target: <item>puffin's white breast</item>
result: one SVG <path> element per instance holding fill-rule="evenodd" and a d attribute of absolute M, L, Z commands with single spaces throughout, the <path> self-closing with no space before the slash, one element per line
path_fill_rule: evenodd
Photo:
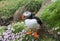
<path fill-rule="evenodd" d="M 35 19 L 26 19 L 25 21 L 25 25 L 29 28 L 39 28 L 40 26 L 37 22 L 37 20 Z"/>

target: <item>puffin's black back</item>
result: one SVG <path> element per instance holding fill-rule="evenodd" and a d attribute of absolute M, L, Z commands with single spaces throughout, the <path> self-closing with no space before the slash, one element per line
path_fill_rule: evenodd
<path fill-rule="evenodd" d="M 32 19 L 36 19 L 38 23 L 38 24 L 42 25 L 43 23 L 42 22 L 38 17 L 34 16 L 33 15 Z"/>
<path fill-rule="evenodd" d="M 30 14 L 32 15 L 26 18 L 27 19 L 36 19 L 39 25 L 42 25 L 43 23 L 40 19 L 32 14 Z"/>

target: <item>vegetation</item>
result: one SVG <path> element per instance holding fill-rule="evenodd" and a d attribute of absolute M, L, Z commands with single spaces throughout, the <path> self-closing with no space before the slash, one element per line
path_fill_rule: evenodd
<path fill-rule="evenodd" d="M 20 7 L 27 3 L 28 1 L 29 3 L 29 0 L 23 1 L 25 0 L 2 0 L 4 1 L 0 1 L 0 6 L 1 4 L 0 9 L 0 13 L 1 17 L 7 18 L 13 16 L 14 12 Z"/>
<path fill-rule="evenodd" d="M 8 27 L 5 26 L 2 26 L 2 28 L 0 28 L 0 37 L 2 35 L 2 39 L 5 39 L 3 37 L 5 37 L 5 35 L 8 36 L 7 38 L 9 37 L 10 38 L 13 37 L 13 39 L 10 39 L 11 41 L 15 40 L 15 41 L 18 41 L 19 39 L 22 39 L 22 41 L 28 41 L 28 40 L 33 41 L 34 40 L 34 41 L 38 41 L 41 40 L 41 41 L 56 41 L 53 39 L 52 38 L 45 38 L 45 39 L 42 39 L 39 37 L 39 38 L 35 38 L 32 33 L 31 35 L 26 35 L 26 33 L 24 34 L 22 31 L 24 29 L 24 23 L 23 22 L 18 22 L 14 24 L 14 23 L 11 26 L 8 26 Z M 8 27 L 10 27 L 11 29 L 8 29 Z M 9 35 L 12 35 L 9 37 Z M 10 31 L 12 31 L 11 33 Z M 21 32 L 19 33 L 19 32 Z M 17 34 L 19 34 L 17 35 Z M 16 36 L 18 36 L 16 37 Z M 20 34 L 21 33 L 21 34 Z M 23 34 L 22 34 L 23 33 Z M 7 34 L 7 35 L 6 34 Z M 13 37 L 14 36 L 14 37 Z M 19 36 L 19 37 L 18 37 Z"/>
<path fill-rule="evenodd" d="M 13 16 L 14 12 L 20 7 L 24 6 L 25 4 L 27 4 L 27 10 L 33 11 L 32 12 L 37 12 L 40 8 L 43 1 L 43 0 L 26 0 L 25 2 L 24 0 L 0 0 L 0 18 L 9 18 L 9 17 Z M 40 17 L 46 24 L 47 25 L 47 28 L 51 29 L 50 28 L 53 28 L 54 27 L 54 28 L 59 28 L 56 30 L 57 31 L 57 33 L 60 32 L 60 1 L 58 0 L 55 2 L 45 7 L 41 14 L 40 14 Z M 24 22 L 16 22 L 16 23 L 12 23 L 12 24 L 10 24 L 11 26 L 8 25 L 8 26 L 2 26 L 0 27 L 0 36 L 4 37 L 4 35 L 3 34 L 4 32 L 7 32 L 5 34 L 7 33 L 7 34 L 9 34 L 7 35 L 8 36 L 8 35 L 12 35 L 11 37 L 15 36 L 14 39 L 16 39 L 16 41 L 17 41 L 22 38 L 21 37 L 23 37 L 22 41 L 27 41 L 27 40 L 30 40 L 30 41 L 35 40 L 35 41 L 38 41 L 41 38 L 39 37 L 39 39 L 33 37 L 33 34 L 30 35 L 26 35 L 26 33 L 22 31 L 24 30 L 25 27 Z M 41 41 L 55 41 L 55 39 L 52 39 L 50 36 L 46 35 L 46 37 L 48 37 L 49 38 L 41 39 Z M 18 36 L 19 33 L 19 38 L 17 38 L 16 36 Z M 29 29 L 28 30 L 26 30 L 26 32 L 29 31 Z M 11 32 L 8 32 L 8 31 L 11 31 Z M 22 35 L 21 33 L 23 33 Z M 25 37 L 23 37 L 25 35 Z M 13 39 L 11 41 L 13 41 Z M 13 34 L 13 35 L 12 34 Z M 17 35 L 16 34 L 17 34 Z M 45 35 L 45 34 L 44 34 Z M 3 36 L 2 35 L 3 35 Z M 15 38 L 16 37 L 16 38 Z M 26 39 L 27 38 L 27 39 Z"/>
<path fill-rule="evenodd" d="M 37 12 L 40 8 L 42 4 L 43 0 L 33 0 L 28 4 L 27 9 L 33 12 Z"/>
<path fill-rule="evenodd" d="M 40 16 L 42 20 L 46 22 L 49 27 L 58 27 L 56 26 L 60 27 L 60 18 L 59 20 L 60 16 L 60 7 L 59 9 L 60 5 L 60 3 L 59 5 L 60 1 L 58 1 L 48 6 L 46 6 L 46 8 L 42 11 L 41 16 Z"/>
<path fill-rule="evenodd" d="M 18 22 L 12 25 L 13 33 L 17 33 L 23 30 L 24 28 L 24 22 L 20 22 L 22 23 Z"/>
<path fill-rule="evenodd" d="M 32 0 L 32 1 L 31 0 L 26 0 L 25 2 L 24 0 L 2 0 L 2 1 L 0 1 L 0 4 L 1 6 L 0 6 L 0 14 L 2 18 L 9 18 L 9 17 L 13 16 L 14 13 L 19 7 L 22 7 L 23 5 L 28 4 L 27 8 L 28 8 L 32 10 L 34 9 L 34 11 L 37 11 L 38 10 L 38 7 L 41 8 L 39 7 L 41 5 L 42 2 L 42 0 L 38 0 L 38 1 Z M 28 3 L 29 3 L 29 4 Z M 33 5 L 32 4 L 33 4 Z"/>
<path fill-rule="evenodd" d="M 6 26 L 2 26 L 1 28 L 0 26 L 0 34 L 1 36 L 6 29 Z"/>
<path fill-rule="evenodd" d="M 40 16 L 40 17 L 46 24 L 48 29 L 50 29 L 55 28 L 54 32 L 56 35 L 60 35 L 60 1 L 58 0 L 57 1 L 53 3 L 50 5 L 46 6 L 44 10 L 42 12 Z M 56 38 L 57 38 L 57 37 L 56 36 Z"/>

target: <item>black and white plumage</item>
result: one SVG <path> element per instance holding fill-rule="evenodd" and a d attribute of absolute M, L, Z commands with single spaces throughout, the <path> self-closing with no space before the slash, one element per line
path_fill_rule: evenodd
<path fill-rule="evenodd" d="M 23 16 L 25 16 L 25 21 L 24 21 L 26 26 L 29 28 L 33 28 L 40 29 L 40 28 L 42 24 L 41 20 L 37 17 L 34 16 L 31 12 L 27 11 L 23 13 Z"/>
<path fill-rule="evenodd" d="M 26 26 L 30 29 L 31 29 L 35 32 L 36 32 L 38 36 L 39 33 L 40 37 L 44 38 L 44 33 L 48 33 L 47 34 L 49 33 L 46 28 L 46 27 L 42 21 L 37 17 L 33 15 L 30 11 L 27 11 L 23 13 L 24 18 L 23 18 Z"/>

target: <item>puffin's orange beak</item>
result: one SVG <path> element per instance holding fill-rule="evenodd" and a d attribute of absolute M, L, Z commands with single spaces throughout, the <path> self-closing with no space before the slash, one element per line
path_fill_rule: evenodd
<path fill-rule="evenodd" d="M 23 16 L 22 14 L 22 20 L 26 19 L 25 18 L 24 14 Z"/>

